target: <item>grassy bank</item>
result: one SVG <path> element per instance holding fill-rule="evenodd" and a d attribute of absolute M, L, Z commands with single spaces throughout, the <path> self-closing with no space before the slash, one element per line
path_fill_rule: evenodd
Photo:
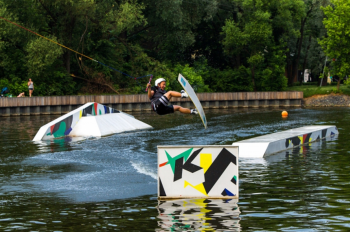
<path fill-rule="evenodd" d="M 338 93 L 348 95 L 350 96 L 350 86 L 342 85 L 340 85 L 340 90 L 338 91 L 336 85 L 329 85 L 320 87 L 316 85 L 308 85 L 310 84 L 306 85 L 289 87 L 285 90 L 290 91 L 302 91 L 304 94 L 304 98 L 309 97 L 315 95 L 324 95 L 332 93 Z"/>

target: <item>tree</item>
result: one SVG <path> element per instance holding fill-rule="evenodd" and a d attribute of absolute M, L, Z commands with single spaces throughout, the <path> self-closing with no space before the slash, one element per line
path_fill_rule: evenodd
<path fill-rule="evenodd" d="M 135 79 L 130 77 L 137 77 L 149 74 L 168 79 L 169 88 L 180 88 L 176 80 L 176 72 L 185 72 L 200 91 L 236 91 L 264 91 L 283 90 L 286 86 L 285 74 L 294 78 L 298 68 L 309 66 L 314 70 L 322 70 L 319 60 L 324 56 L 316 40 L 325 33 L 322 25 L 323 13 L 318 6 L 330 0 L 179 0 L 173 1 L 129 0 L 0 0 L 0 15 L 52 40 L 75 50 L 101 62 L 99 63 L 60 47 L 0 19 L 0 77 L 7 79 L 3 83 L 16 83 L 13 88 L 18 89 L 23 87 L 26 79 L 30 77 L 36 81 L 36 93 L 43 95 L 61 95 L 65 94 L 114 92 L 121 93 L 141 93 L 148 78 Z M 101 64 L 105 64 L 131 76 L 125 75 Z"/>
<path fill-rule="evenodd" d="M 144 8 L 143 4 L 132 0 L 119 1 L 113 0 L 96 1 L 88 0 L 20 0 L 16 1 L 8 0 L 0 0 L 0 9 L 1 15 L 33 31 L 85 54 L 95 59 L 124 71 L 129 60 L 134 60 L 130 54 L 130 46 L 124 44 L 123 38 L 126 33 L 141 25 L 146 24 L 142 12 Z M 80 83 L 80 79 L 73 82 L 71 76 L 72 72 L 76 76 L 84 76 L 83 80 L 103 77 L 109 83 L 116 82 L 122 75 L 83 57 L 76 56 L 76 59 L 72 59 L 72 52 L 16 27 L 1 19 L 0 44 L 0 65 L 0 73 L 7 77 L 14 75 L 24 77 L 33 77 L 37 80 L 36 91 L 42 94 L 72 94 L 74 82 Z M 13 72 L 6 72 L 9 67 L 13 68 Z M 101 74 L 91 74 L 96 72 Z M 122 80 L 122 84 L 127 82 Z M 38 83 L 42 83 L 42 87 Z"/>
<path fill-rule="evenodd" d="M 328 36 L 319 41 L 325 53 L 328 57 L 332 59 L 332 66 L 331 71 L 332 75 L 337 75 L 340 77 L 337 84 L 337 88 L 339 89 L 341 79 L 348 75 L 350 70 L 350 7 L 350 2 L 347 0 L 331 0 L 331 5 L 322 8 L 326 17 L 323 21 L 324 25 L 327 30 L 327 35 Z"/>
<path fill-rule="evenodd" d="M 237 17 L 227 20 L 223 30 L 225 37 L 223 44 L 225 51 L 227 55 L 236 57 L 235 62 L 241 66 L 249 67 L 252 84 L 254 90 L 266 90 L 266 86 L 268 90 L 280 90 L 284 88 L 284 77 L 283 73 L 285 58 L 280 51 L 285 51 L 285 41 L 288 41 L 291 34 L 295 34 L 294 25 L 295 21 L 300 19 L 304 6 L 303 1 L 297 0 L 270 1 L 260 0 L 249 1 L 241 0 L 234 0 L 238 10 Z M 282 84 L 275 89 L 270 89 L 266 84 L 266 78 Z M 283 60 L 273 59 L 274 56 L 278 57 Z"/>
<path fill-rule="evenodd" d="M 298 71 L 300 65 L 306 62 L 308 51 L 310 49 L 311 43 L 312 38 L 315 34 L 319 33 L 319 27 L 317 27 L 318 22 L 320 22 L 320 6 L 324 6 L 329 4 L 329 0 L 304 0 L 303 8 L 300 12 L 301 19 L 294 21 L 294 30 L 298 33 L 294 33 L 290 35 L 290 39 L 288 41 L 288 45 L 289 49 L 287 53 L 287 61 L 286 72 L 289 86 L 293 85 L 293 83 L 297 81 Z M 303 45 L 305 41 L 305 36 L 308 45 L 304 46 L 304 51 L 303 49 Z M 304 52 L 305 59 L 301 61 L 301 57 Z M 323 16 L 321 14 L 321 19 Z"/>
<path fill-rule="evenodd" d="M 240 19 L 237 23 L 232 20 L 227 20 L 226 25 L 222 28 L 226 35 L 223 44 L 228 51 L 227 52 L 235 54 L 240 53 L 244 50 L 248 55 L 247 61 L 250 67 L 251 75 L 251 80 L 254 91 L 256 91 L 255 77 L 255 73 L 257 65 L 264 61 L 263 53 L 267 43 L 270 38 L 272 34 L 272 27 L 269 21 L 270 17 L 270 13 L 263 10 L 260 4 L 254 4 L 249 7 L 250 11 L 254 8 L 256 9 L 254 12 L 249 14 L 245 17 L 240 17 Z"/>
<path fill-rule="evenodd" d="M 305 42 L 303 42 L 302 47 L 300 53 L 300 58 L 299 67 L 302 67 L 301 70 L 310 69 L 313 76 L 315 80 L 323 70 L 324 62 L 326 57 L 319 43 L 318 44 L 318 39 L 326 34 L 326 30 L 322 22 L 324 15 L 322 9 L 318 8 L 313 15 L 307 22 L 305 29 Z M 300 84 L 301 84 L 303 79 L 301 77 Z M 292 40 L 295 42 L 295 39 Z"/>

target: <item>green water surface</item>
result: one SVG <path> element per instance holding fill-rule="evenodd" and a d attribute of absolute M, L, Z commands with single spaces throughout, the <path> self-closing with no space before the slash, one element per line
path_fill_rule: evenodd
<path fill-rule="evenodd" d="M 315 108 L 313 109 L 288 109 L 289 117 L 283 120 L 280 115 L 282 109 L 230 110 L 207 110 L 208 129 L 204 130 L 199 118 L 187 115 L 175 114 L 161 117 L 151 113 L 134 113 L 135 117 L 153 126 L 153 130 L 114 135 L 102 138 L 91 138 L 84 140 L 59 139 L 42 143 L 35 143 L 31 141 L 40 126 L 54 120 L 57 116 L 28 116 L 0 118 L 0 231 L 22 230 L 27 231 L 109 231 L 113 230 L 130 231 L 282 231 L 350 231 L 350 163 L 349 108 Z M 156 145 L 193 145 L 226 144 L 252 137 L 307 125 L 336 125 L 340 132 L 339 137 L 327 142 L 319 142 L 276 155 L 265 159 L 240 159 L 240 197 L 238 203 L 234 201 L 194 199 L 160 203 L 157 199 L 157 168 Z"/>

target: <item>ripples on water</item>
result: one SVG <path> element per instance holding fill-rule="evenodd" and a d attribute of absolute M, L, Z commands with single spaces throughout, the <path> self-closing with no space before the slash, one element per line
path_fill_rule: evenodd
<path fill-rule="evenodd" d="M 152 130 L 112 135 L 104 138 L 91 138 L 84 140 L 67 138 L 37 143 L 30 142 L 40 126 L 56 118 L 56 116 L 36 116 L 0 118 L 1 136 L 0 165 L 0 230 L 9 231 L 19 229 L 27 230 L 78 231 L 107 231 L 112 230 L 155 231 L 179 230 L 272 231 L 281 230 L 285 231 L 336 230 L 347 231 L 350 224 L 349 215 L 350 190 L 349 186 L 349 136 L 347 132 L 350 119 L 348 108 L 333 108 L 329 109 L 297 109 L 289 110 L 289 119 L 283 120 L 280 116 L 280 110 L 265 109 L 251 110 L 213 110 L 207 111 L 209 129 L 204 130 L 199 118 L 188 115 L 177 114 L 160 117 L 150 113 L 134 114 L 139 119 L 153 126 Z M 157 160 L 156 153 L 156 145 L 191 145 L 230 144 L 235 141 L 311 124 L 336 124 L 340 133 L 339 137 L 327 142 L 322 141 L 263 159 L 240 159 L 240 198 L 238 203 L 234 201 L 197 199 L 166 201 L 157 202 L 156 195 Z"/>

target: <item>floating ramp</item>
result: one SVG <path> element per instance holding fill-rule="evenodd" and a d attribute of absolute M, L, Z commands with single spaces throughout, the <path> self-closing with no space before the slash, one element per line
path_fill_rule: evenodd
<path fill-rule="evenodd" d="M 321 126 L 316 125 L 312 126 L 307 126 L 275 133 L 257 137 L 233 143 L 232 146 L 239 146 L 239 156 L 247 158 L 260 158 L 265 157 L 278 152 L 286 150 L 325 138 L 331 138 L 339 134 L 337 127 L 332 125 L 326 126 Z"/>
<path fill-rule="evenodd" d="M 47 140 L 67 136 L 89 137 L 93 136 L 94 137 L 104 136 L 116 133 L 119 133 L 127 131 L 132 131 L 152 128 L 151 126 L 136 119 L 133 116 L 114 109 L 95 102 L 89 102 L 75 110 L 72 111 L 41 127 L 34 138 L 33 141 Z"/>

